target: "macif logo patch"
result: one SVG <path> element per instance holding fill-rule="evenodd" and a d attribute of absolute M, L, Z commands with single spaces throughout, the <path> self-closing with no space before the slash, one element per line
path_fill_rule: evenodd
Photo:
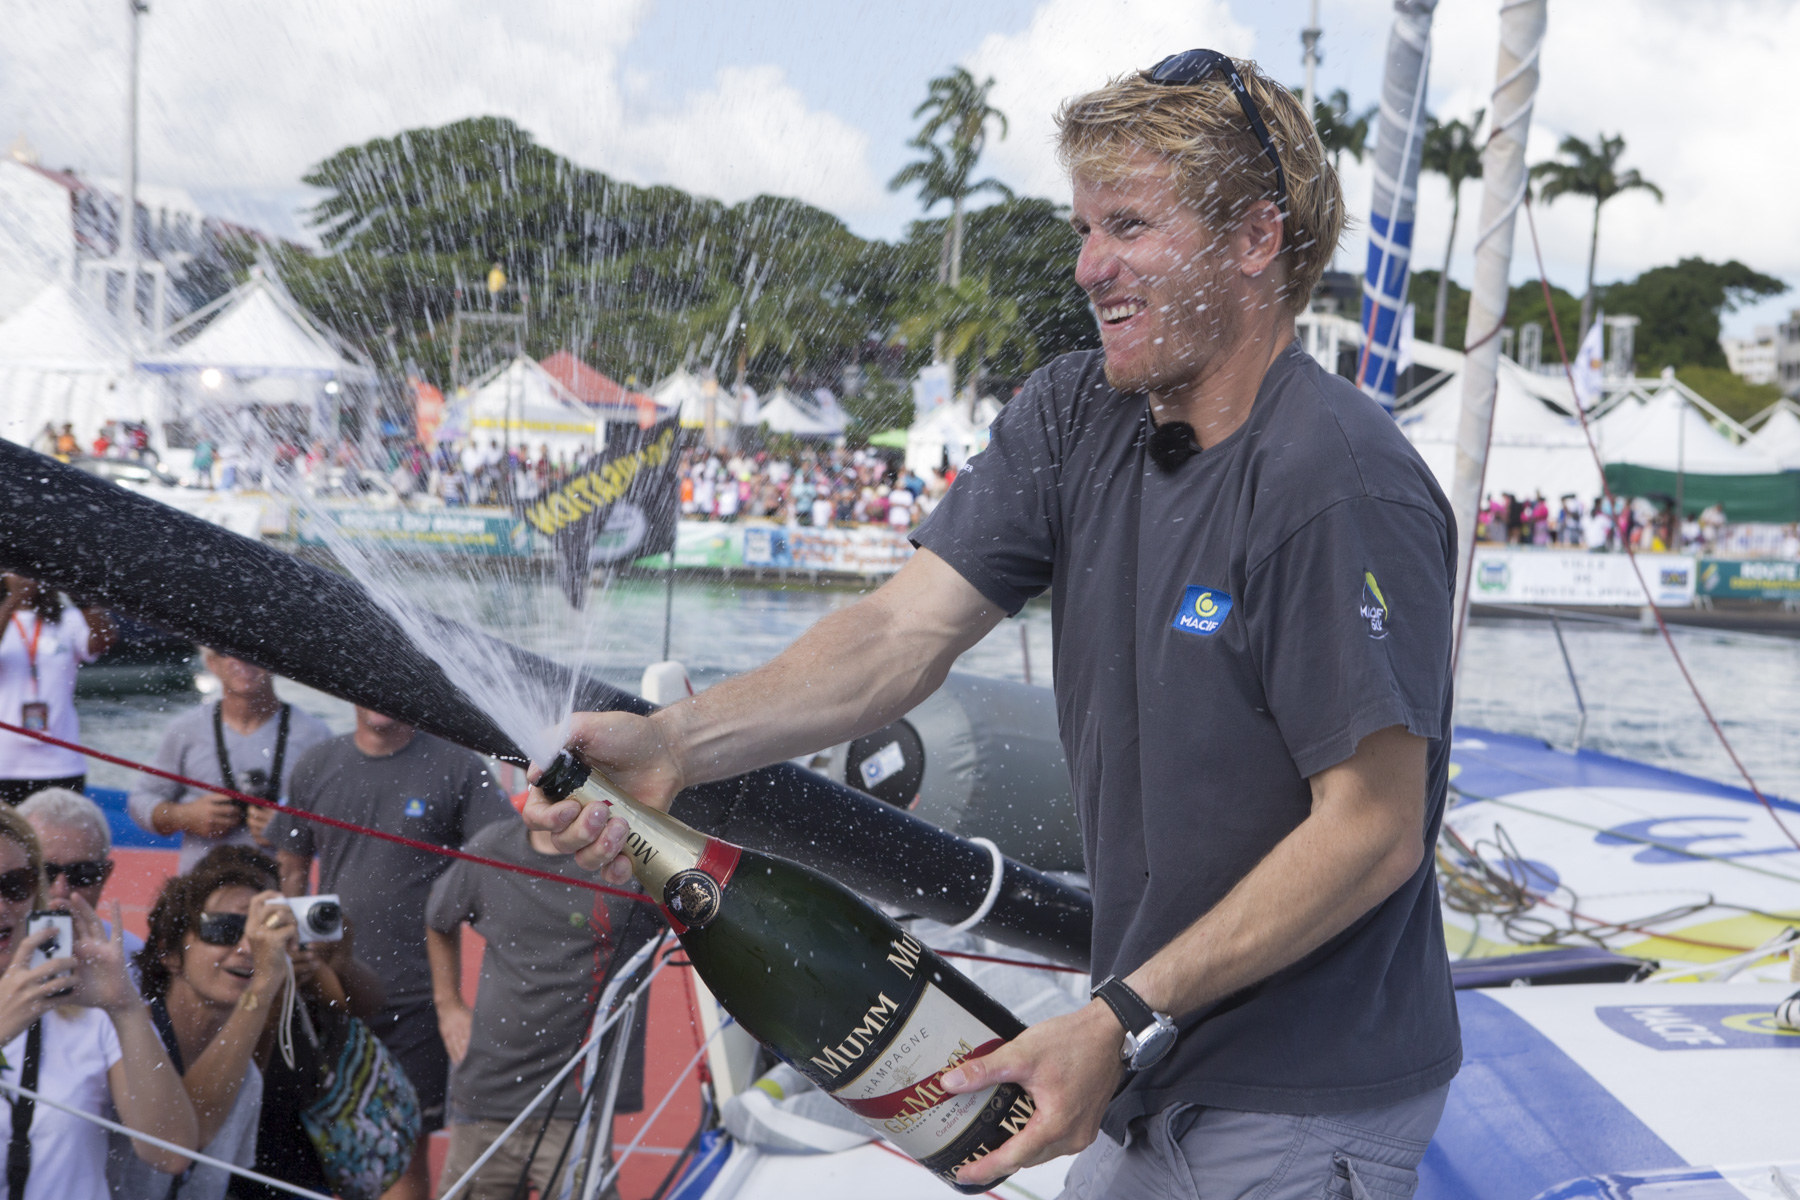
<path fill-rule="evenodd" d="M 1599 1007 L 1594 1010 L 1601 1022 L 1624 1037 L 1657 1050 L 1697 1050 L 1747 1048 L 1800 1050 L 1800 1030 L 1783 1028 L 1769 1009 L 1753 1009 L 1745 1005 L 1693 1004 L 1648 1004 Z"/>
<path fill-rule="evenodd" d="M 1210 636 L 1220 628 L 1231 610 L 1234 599 L 1227 593 L 1218 589 L 1194 585 L 1187 588 L 1180 606 L 1171 625 L 1176 630 L 1198 636 Z"/>
<path fill-rule="evenodd" d="M 1365 570 L 1360 610 L 1360 616 L 1368 623 L 1370 639 L 1381 640 L 1387 636 L 1391 614 L 1387 603 L 1380 587 L 1372 572 Z"/>
<path fill-rule="evenodd" d="M 411 818 L 420 818 L 424 816 L 426 807 L 423 798 L 413 797 L 406 800 L 404 808 L 405 816 Z"/>

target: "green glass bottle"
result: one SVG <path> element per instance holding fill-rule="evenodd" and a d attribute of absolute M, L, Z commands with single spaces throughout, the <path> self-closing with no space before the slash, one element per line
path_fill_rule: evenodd
<path fill-rule="evenodd" d="M 633 799 L 565 750 L 543 774 L 537 786 L 551 799 L 606 804 L 632 826 L 623 851 L 641 885 L 654 898 L 710 992 L 745 1030 L 868 1123 L 873 1129 L 959 1191 L 977 1195 L 995 1185 L 957 1185 L 955 1171 L 1000 1146 L 1028 1122 L 1034 1106 L 1022 1087 L 1010 1083 L 962 1096 L 947 1095 L 938 1084 L 941 1076 L 963 1060 L 990 1052 L 1026 1028 L 1012 1013 L 890 919 L 835 881 L 802 865 L 715 839 Z"/>

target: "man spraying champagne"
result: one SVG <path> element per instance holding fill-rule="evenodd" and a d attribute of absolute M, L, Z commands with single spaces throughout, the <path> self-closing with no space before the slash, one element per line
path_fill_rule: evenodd
<path fill-rule="evenodd" d="M 936 690 L 957 657 L 1034 596 L 1052 591 L 1059 721 L 1081 819 L 1094 901 L 1093 1002 L 963 1063 L 940 1080 L 951 1095 L 1017 1082 L 1036 1105 L 1029 1123 L 992 1153 L 961 1167 L 965 1185 L 1080 1150 L 1064 1194 L 1080 1198 L 1204 1192 L 1232 1197 L 1409 1196 L 1461 1052 L 1430 855 L 1447 793 L 1453 519 L 1428 470 L 1379 407 L 1300 350 L 1294 327 L 1342 232 L 1342 193 L 1296 98 L 1247 63 L 1192 50 L 1068 102 L 1059 115 L 1059 151 L 1073 183 L 1072 224 L 1082 243 L 1075 270 L 1097 317 L 1103 350 L 1065 356 L 1036 373 L 914 539 L 919 551 L 886 587 L 820 622 L 773 662 L 652 715 L 578 714 L 571 745 L 642 802 L 665 808 L 680 789 L 856 737 L 895 719 Z M 538 796 L 525 815 L 582 864 L 621 880 L 625 827 L 603 808 Z"/>

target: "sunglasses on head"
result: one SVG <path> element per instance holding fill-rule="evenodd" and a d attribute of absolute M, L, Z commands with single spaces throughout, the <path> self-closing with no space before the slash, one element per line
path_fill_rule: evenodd
<path fill-rule="evenodd" d="M 1199 84 L 1215 77 L 1223 77 L 1232 89 L 1249 125 L 1275 170 L 1278 209 L 1285 215 L 1289 212 L 1288 189 L 1281 161 L 1257 106 L 1245 86 L 1233 61 L 1221 52 L 1207 49 L 1195 49 L 1165 57 L 1144 76 L 1151 83 L 1174 86 Z"/>
<path fill-rule="evenodd" d="M 0 873 L 0 898 L 12 902 L 18 902 L 31 898 L 35 893 L 38 880 L 37 872 L 28 866 Z"/>
<path fill-rule="evenodd" d="M 226 913 L 207 913 L 201 915 L 195 931 L 196 935 L 201 942 L 215 946 L 236 946 L 243 938 L 247 920 L 246 914 Z"/>
<path fill-rule="evenodd" d="M 45 861 L 44 868 L 47 883 L 54 884 L 58 876 L 66 876 L 72 889 L 82 889 L 103 883 L 109 876 L 113 866 L 111 860 L 85 860 L 68 863 Z"/>

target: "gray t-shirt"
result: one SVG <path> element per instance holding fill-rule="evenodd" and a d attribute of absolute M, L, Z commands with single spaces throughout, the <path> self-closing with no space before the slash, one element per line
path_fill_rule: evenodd
<path fill-rule="evenodd" d="M 512 1119 L 585 1042 L 597 1000 L 614 961 L 622 963 L 662 926 L 660 917 L 650 905 L 467 862 L 454 862 L 432 888 L 426 919 L 431 929 L 453 935 L 465 921 L 486 938 L 468 1053 L 453 1069 L 448 1098 L 455 1121 Z M 592 879 L 565 855 L 542 855 L 530 846 L 528 830 L 515 817 L 480 829 L 467 847 L 471 852 L 572 878 Z M 640 1021 L 630 1046 L 619 1096 L 619 1112 L 641 1109 L 643 1029 Z M 577 1087 L 570 1085 L 559 1099 L 556 1115 L 573 1119 L 580 1107 Z"/>
<path fill-rule="evenodd" d="M 971 462 L 915 537 L 1007 612 L 1051 589 L 1058 720 L 1080 815 L 1094 900 L 1093 978 L 1128 974 L 1209 910 L 1311 811 L 1309 777 L 1349 758 L 1364 735 L 1399 724 L 1429 741 L 1426 849 L 1435 842 L 1446 790 L 1451 708 L 1450 648 L 1454 521 L 1429 471 L 1379 407 L 1292 345 L 1271 365 L 1243 427 L 1169 472 L 1148 457 L 1149 405 L 1106 385 L 1100 352 L 1067 355 L 1037 373 L 994 422 L 991 445 Z M 1397 1101 L 1444 1084 L 1460 1065 L 1460 1042 L 1430 854 L 1397 893 L 1298 963 L 1186 1020 L 1171 1056 L 1133 1079 L 1107 1111 L 1106 1130 L 1119 1139 L 1128 1120 L 1178 1102 L 1265 1112 L 1338 1112 Z"/>
<path fill-rule="evenodd" d="M 459 849 L 477 829 L 500 819 L 518 821 L 481 757 L 427 734 L 418 732 L 403 750 L 386 757 L 369 757 L 356 747 L 353 734 L 336 736 L 315 747 L 298 762 L 290 785 L 289 806 L 429 843 Z M 390 1009 L 429 1002 L 432 988 L 425 946 L 424 912 L 431 885 L 450 865 L 450 858 L 298 818 L 283 812 L 270 824 L 268 837 L 278 850 L 320 859 L 319 893 L 337 893 L 355 927 L 356 955 L 382 978 Z"/>
<path fill-rule="evenodd" d="M 152 764 L 159 768 L 217 786 L 223 784 L 214 731 L 214 714 L 220 702 L 213 700 L 181 714 L 169 723 Z M 252 769 L 271 772 L 280 721 L 277 714 L 249 734 L 238 734 L 227 721 L 223 728 L 227 756 L 239 790 L 249 791 L 246 773 Z M 142 828 L 153 831 L 152 815 L 159 802 L 188 803 L 202 794 L 184 785 L 142 774 L 127 799 L 131 818 Z M 332 736 L 322 720 L 292 707 L 279 796 L 285 796 L 297 762 L 307 750 Z M 178 870 L 185 874 L 211 850 L 223 845 L 254 845 L 252 837 L 242 825 L 223 837 L 209 838 L 182 833 Z"/>

